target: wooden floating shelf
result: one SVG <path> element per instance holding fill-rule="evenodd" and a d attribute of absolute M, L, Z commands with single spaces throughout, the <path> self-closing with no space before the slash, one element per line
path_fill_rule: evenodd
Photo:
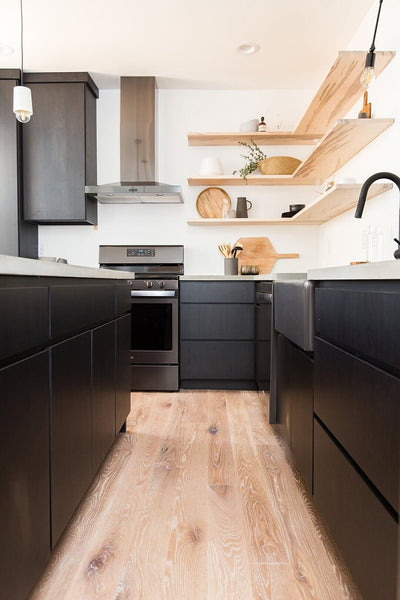
<path fill-rule="evenodd" d="M 314 145 L 322 136 L 322 134 L 317 136 L 313 134 L 294 134 L 291 132 L 280 132 L 240 132 L 224 133 L 220 132 L 202 133 L 188 133 L 188 140 L 189 146 L 236 146 L 239 142 L 248 143 L 252 140 L 259 145 Z"/>
<path fill-rule="evenodd" d="M 196 176 L 188 178 L 188 185 L 193 186 L 242 186 L 246 185 L 263 186 L 271 186 L 314 185 L 316 180 L 322 180 L 327 179 L 380 134 L 393 124 L 394 119 L 342 119 L 337 122 L 333 129 L 324 136 L 318 144 L 292 175 L 250 175 L 247 179 L 247 183 L 240 177 L 224 175 L 215 177 Z"/>
<path fill-rule="evenodd" d="M 354 184 L 336 184 L 297 214 L 291 218 L 265 219 L 256 219 L 242 218 L 238 219 L 214 218 L 208 218 L 188 220 L 187 224 L 193 226 L 237 226 L 272 225 L 319 225 L 326 222 L 339 215 L 355 207 L 357 203 L 361 184 L 356 183 Z M 390 183 L 374 183 L 370 188 L 367 199 L 368 200 L 377 196 L 387 191 L 394 186 Z"/>
<path fill-rule="evenodd" d="M 360 82 L 360 77 L 364 68 L 366 55 L 366 51 L 341 51 L 311 103 L 295 130 L 293 135 L 312 134 L 316 136 L 331 129 L 337 119 L 343 118 L 354 105 L 362 97 L 364 90 Z M 375 52 L 376 57 L 375 64 L 375 75 L 378 76 L 389 63 L 396 54 L 392 51 Z"/>

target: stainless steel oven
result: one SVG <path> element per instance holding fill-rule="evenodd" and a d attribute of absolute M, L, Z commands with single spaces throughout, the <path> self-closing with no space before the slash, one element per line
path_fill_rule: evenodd
<path fill-rule="evenodd" d="M 131 283 L 131 389 L 141 391 L 177 391 L 179 387 L 179 275 L 183 273 L 183 246 L 100 246 L 100 267 L 131 271 L 135 277 Z"/>

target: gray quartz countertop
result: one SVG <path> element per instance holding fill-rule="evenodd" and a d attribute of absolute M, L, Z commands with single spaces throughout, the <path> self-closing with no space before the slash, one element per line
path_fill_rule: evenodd
<path fill-rule="evenodd" d="M 106 279 L 134 279 L 134 273 L 128 272 L 72 265 L 50 261 L 30 259 L 4 255 L 0 255 L 0 275 L 42 276 L 57 277 L 91 278 Z"/>
<path fill-rule="evenodd" d="M 393 260 L 389 261 L 332 267 L 312 269 L 308 272 L 307 278 L 311 280 L 393 280 L 400 279 L 400 260 Z"/>
<path fill-rule="evenodd" d="M 254 275 L 234 275 L 230 276 L 220 275 L 188 275 L 180 276 L 180 281 L 272 281 L 286 279 L 307 279 L 307 273 L 268 273 L 270 274 Z"/>

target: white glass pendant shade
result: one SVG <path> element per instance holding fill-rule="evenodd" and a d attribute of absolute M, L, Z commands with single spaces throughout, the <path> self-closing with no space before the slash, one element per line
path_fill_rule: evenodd
<path fill-rule="evenodd" d="M 15 113 L 17 120 L 23 123 L 28 123 L 33 113 L 31 90 L 24 86 L 15 86 L 13 92 L 13 112 Z"/>

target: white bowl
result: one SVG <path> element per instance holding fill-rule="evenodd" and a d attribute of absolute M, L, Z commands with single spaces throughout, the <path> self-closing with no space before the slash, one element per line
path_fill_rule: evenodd
<path fill-rule="evenodd" d="M 243 132 L 257 132 L 258 130 L 259 119 L 253 119 L 248 121 L 247 121 L 240 124 L 240 131 Z"/>
<path fill-rule="evenodd" d="M 221 162 L 219 158 L 207 157 L 202 159 L 200 170 L 200 175 L 207 176 L 222 175 L 223 171 Z"/>

